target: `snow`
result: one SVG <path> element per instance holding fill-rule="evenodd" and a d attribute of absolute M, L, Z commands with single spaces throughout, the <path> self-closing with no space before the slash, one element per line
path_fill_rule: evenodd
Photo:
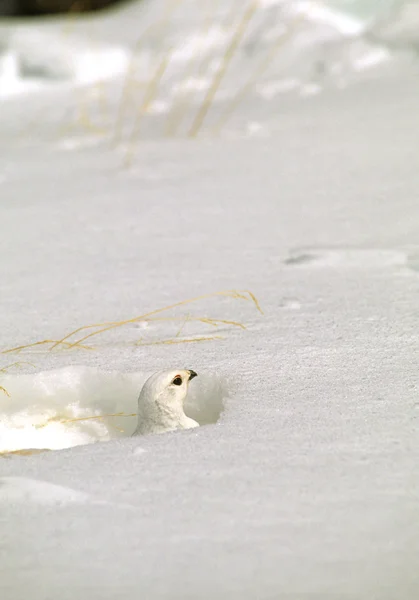
<path fill-rule="evenodd" d="M 32 29 L 28 31 L 20 32 L 9 38 L 0 56 L 0 97 L 5 97 L 42 91 L 46 88 L 53 90 L 59 83 L 70 82 L 72 86 L 77 85 L 87 85 L 105 81 L 127 71 L 129 59 L 128 52 L 124 49 L 78 38 L 74 36 L 56 33 L 52 35 Z"/>
<path fill-rule="evenodd" d="M 60 486 L 26 478 L 14 477 L 4 477 L 0 479 L 0 502 L 14 503 L 21 502 L 25 505 L 29 502 L 44 504 L 53 504 L 57 503 L 62 504 L 77 502 L 86 502 L 88 495 Z"/>
<path fill-rule="evenodd" d="M 212 126 L 226 111 L 258 61 L 243 50 L 231 64 L 197 139 L 184 139 L 202 99 L 191 85 L 183 124 L 172 137 L 164 134 L 166 113 L 146 114 L 137 136 L 129 136 L 136 118 L 134 96 L 126 105 L 118 143 L 113 142 L 122 82 L 115 74 L 107 82 L 103 115 L 94 92 L 71 79 L 2 100 L 0 150 L 0 309 L 1 352 L 49 339 L 50 343 L 0 355 L 0 403 L 0 449 L 52 448 L 40 453 L 0 455 L 0 589 L 4 598 L 41 600 L 169 598 L 174 599 L 369 599 L 416 598 L 419 581 L 417 300 L 419 291 L 418 135 L 416 64 L 401 53 L 360 72 L 353 68 L 343 90 L 332 81 L 311 80 L 299 66 L 323 40 L 310 30 L 310 44 L 289 43 L 286 53 L 263 74 L 215 136 Z M 106 415 L 135 413 L 140 386 L 151 373 L 180 366 L 199 373 L 190 391 L 188 414 L 202 425 L 197 429 L 132 438 L 136 417 Z M 103 47 L 125 48 L 161 8 L 160 1 L 130 5 L 95 18 L 95 32 Z M 82 326 L 125 321 L 123 325 L 80 342 L 90 348 L 51 346 Z M 185 0 L 169 42 L 194 39 L 199 10 Z M 166 101 L 187 75 L 172 64 L 153 101 Z M 261 313 L 249 295 L 213 295 L 157 313 L 152 311 L 223 290 L 250 290 L 260 302 Z M 303 97 L 299 90 L 310 82 L 320 86 L 318 95 Z M 150 42 L 146 52 L 158 63 L 162 48 Z M 88 22 L 81 18 L 73 35 L 86 36 Z M 61 23 L 53 19 L 44 29 L 51 34 Z M 365 40 L 361 41 L 367 55 L 378 47 Z M 273 83 L 296 80 L 299 84 L 282 88 Z M 256 93 L 269 81 L 269 98 Z M 267 49 L 268 40 L 262 39 L 255 55 Z M 92 329 L 67 339 L 78 340 Z"/>

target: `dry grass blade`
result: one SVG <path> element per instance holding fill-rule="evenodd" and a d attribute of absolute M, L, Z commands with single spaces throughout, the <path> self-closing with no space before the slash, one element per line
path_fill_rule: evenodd
<path fill-rule="evenodd" d="M 187 102 L 182 103 L 180 102 L 173 105 L 173 108 L 169 115 L 165 129 L 165 135 L 169 137 L 175 136 L 178 128 L 187 110 L 188 106 Z M 219 0 L 207 0 L 209 12 L 205 19 L 201 34 L 204 36 L 208 34 L 213 23 L 213 14 L 217 11 Z M 183 78 L 181 86 L 186 84 L 189 79 L 192 75 L 195 67 L 200 57 L 200 53 L 198 51 L 192 55 Z M 199 41 L 195 42 L 197 50 L 199 49 Z"/>
<path fill-rule="evenodd" d="M 189 137 L 196 137 L 200 130 L 207 114 L 213 102 L 216 93 L 231 61 L 234 56 L 239 45 L 254 14 L 259 6 L 259 2 L 257 0 L 250 3 L 241 20 L 224 55 L 219 68 L 215 75 L 212 83 L 197 114 L 189 132 Z"/>
<path fill-rule="evenodd" d="M 181 301 L 149 312 L 130 319 L 120 321 L 104 322 L 82 326 L 72 331 L 59 340 L 44 340 L 29 344 L 16 347 L 1 351 L 0 354 L 17 353 L 24 350 L 44 345 L 50 345 L 49 352 L 61 346 L 65 349 L 71 349 L 75 348 L 89 350 L 93 350 L 93 347 L 83 344 L 86 340 L 105 332 L 126 325 L 144 321 L 184 321 L 185 317 L 158 317 L 154 316 L 182 306 L 187 305 L 211 298 L 220 297 L 230 298 L 236 300 L 250 301 L 261 314 L 264 314 L 259 303 L 254 294 L 248 290 L 226 290 L 207 294 Z M 188 317 L 186 321 L 201 322 L 216 327 L 221 324 L 234 326 L 242 329 L 246 329 L 242 323 L 236 321 L 223 319 L 217 319 L 205 317 Z M 76 335 L 91 330 L 95 330 L 74 341 L 69 340 Z M 203 341 L 207 339 L 219 339 L 215 337 L 206 338 L 196 338 L 190 341 Z M 177 343 L 184 343 L 186 340 L 178 340 Z M 175 343 L 170 341 L 157 343 Z"/>
<path fill-rule="evenodd" d="M 239 322 L 229 320 L 221 319 L 203 318 L 199 318 L 198 321 L 207 324 L 217 327 L 221 324 L 227 325 L 231 325 L 242 329 L 246 329 L 245 325 Z"/>
<path fill-rule="evenodd" d="M 7 372 L 7 370 L 15 366 L 29 365 L 35 368 L 35 366 L 34 364 L 27 361 L 19 361 L 12 363 L 0 369 L 0 372 L 4 372 L 3 373 Z"/>
<path fill-rule="evenodd" d="M 187 323 L 190 321 L 191 321 L 190 315 L 187 315 L 181 324 L 181 325 L 177 332 L 175 337 L 179 337 Z"/>
<path fill-rule="evenodd" d="M 176 114 L 176 122 L 173 123 L 173 116 L 169 116 L 169 122 L 167 132 L 167 135 L 175 135 L 178 127 L 184 115 L 188 113 L 192 103 L 192 94 L 190 94 L 189 99 L 185 99 L 180 107 L 174 109 Z M 232 8 L 227 15 L 227 18 L 221 27 L 223 31 L 228 31 L 234 23 L 234 17 L 240 9 L 241 7 L 242 0 L 232 4 Z M 206 74 L 214 56 L 210 53 L 201 60 L 197 70 L 196 76 L 198 79 L 202 77 Z M 214 1 L 209 3 L 215 13 L 215 9 L 218 5 Z M 185 82 L 187 80 L 186 76 L 184 80 Z M 192 60 L 191 64 L 195 64 Z M 172 120 L 172 126 L 170 123 Z"/>
<path fill-rule="evenodd" d="M 92 332 L 85 336 L 79 339 L 73 344 L 69 343 L 68 347 L 70 348 L 76 345 L 80 345 L 88 339 L 99 334 L 124 325 L 146 320 L 155 315 L 181 306 L 190 304 L 195 302 L 213 297 L 220 296 L 229 297 L 235 299 L 240 299 L 253 302 L 258 310 L 262 312 L 258 302 L 253 294 L 247 291 L 228 290 L 214 293 L 207 294 L 173 304 L 130 319 L 111 323 L 110 324 L 104 323 L 102 328 L 100 325 L 93 326 L 89 325 L 78 329 L 70 333 L 55 344 L 51 349 L 53 349 L 60 344 L 64 342 L 68 344 L 67 340 L 75 334 L 87 329 L 91 329 L 93 327 L 100 327 L 97 331 Z"/>
<path fill-rule="evenodd" d="M 252 300 L 258 311 L 262 314 L 264 314 L 262 309 L 256 297 L 253 293 L 248 290 L 246 292 L 249 296 L 251 300 Z"/>
<path fill-rule="evenodd" d="M 217 121 L 213 129 L 214 134 L 218 134 L 239 105 L 248 95 L 257 82 L 268 68 L 274 59 L 278 52 L 284 45 L 295 33 L 299 25 L 304 21 L 306 17 L 304 14 L 300 14 L 294 21 L 284 35 L 281 35 L 275 44 L 271 48 L 267 55 L 253 75 L 249 79 L 247 82 L 238 92 L 231 103 Z"/>
<path fill-rule="evenodd" d="M 203 337 L 184 339 L 170 339 L 152 342 L 139 342 L 135 345 L 140 346 L 163 345 L 171 345 L 185 343 L 194 343 L 208 341 L 218 340 L 225 339 L 221 336 L 201 336 Z"/>
<path fill-rule="evenodd" d="M 240 322 L 222 319 L 218 319 L 206 317 L 195 317 L 187 316 L 186 318 L 180 317 L 169 317 L 151 318 L 147 319 L 147 322 L 174 322 L 181 321 L 180 333 L 184 329 L 185 325 L 190 322 L 199 322 L 210 325 L 216 327 L 222 324 L 230 325 L 238 327 L 242 329 L 246 329 L 245 325 Z M 178 338 L 179 332 L 176 335 Z"/>
<path fill-rule="evenodd" d="M 4 354 L 13 353 L 17 353 L 25 349 L 47 344 L 56 343 L 52 340 L 44 340 L 42 341 L 41 341 L 30 344 L 20 346 L 5 350 L 4 350 L 0 353 Z"/>
<path fill-rule="evenodd" d="M 38 346 L 49 344 L 54 344 L 50 350 L 54 348 L 59 344 L 63 344 L 69 348 L 77 347 L 83 349 L 90 350 L 94 349 L 92 347 L 80 345 L 77 342 L 73 344 L 64 341 L 48 340 L 44 340 L 30 344 L 20 346 L 5 350 L 0 352 L 1 354 L 18 353 L 23 350 L 24 350 Z"/>
<path fill-rule="evenodd" d="M 7 458 L 11 457 L 15 455 L 20 456 L 30 456 L 32 455 L 50 451 L 51 450 L 47 448 L 37 449 L 39 448 L 36 448 L 32 449 L 25 449 L 9 451 L 4 451 L 0 452 L 0 456 L 3 458 Z"/>
<path fill-rule="evenodd" d="M 100 79 L 86 87 L 82 87 L 79 89 L 75 88 L 75 103 L 76 111 L 74 117 L 63 127 L 59 131 L 60 138 L 67 134 L 81 130 L 85 133 L 90 133 L 96 136 L 104 136 L 108 134 L 107 127 L 96 125 L 93 120 L 92 115 L 99 118 L 102 122 L 106 124 L 106 118 L 109 112 L 109 108 L 105 93 L 105 81 Z M 88 24 L 89 34 L 86 39 L 88 40 L 89 50 L 94 54 L 100 47 L 96 41 L 93 21 Z M 99 110 L 91 110 L 93 107 L 90 98 L 93 90 L 98 100 L 98 106 Z"/>
<path fill-rule="evenodd" d="M 141 38 L 136 42 L 130 62 L 126 74 L 121 98 L 119 104 L 118 113 L 115 126 L 114 145 L 116 145 L 120 142 L 124 117 L 131 98 L 132 83 L 134 79 L 135 58 L 138 51 L 148 36 L 160 30 L 161 34 L 167 26 L 170 16 L 178 6 L 180 0 L 170 0 L 167 4 L 162 18 L 152 23 L 141 36 Z"/>
<path fill-rule="evenodd" d="M 33 364 L 25 361 L 18 361 L 7 365 L 1 369 L 0 370 L 1 373 L 6 373 L 8 369 L 12 368 L 14 366 L 20 366 L 24 364 L 27 364 L 32 366 L 35 367 Z M 11 397 L 10 393 L 2 386 L 0 386 L 0 391 L 2 391 L 6 396 Z"/>
<path fill-rule="evenodd" d="M 132 132 L 131 137 L 128 143 L 128 149 L 124 161 L 124 166 L 129 167 L 132 162 L 134 151 L 134 144 L 140 133 L 140 127 L 143 117 L 148 111 L 151 104 L 156 96 L 159 85 L 169 64 L 173 48 L 171 50 L 164 54 L 153 77 L 150 82 L 146 90 L 144 98 L 137 115 Z"/>
<path fill-rule="evenodd" d="M 127 150 L 124 161 L 124 166 L 128 167 L 131 165 L 134 154 L 134 145 L 139 136 L 141 123 L 144 116 L 148 111 L 157 94 L 160 83 L 170 62 L 173 53 L 175 49 L 175 45 L 172 45 L 164 54 L 155 72 L 146 89 L 144 98 L 136 117 L 130 139 L 128 143 Z M 175 0 L 175 6 L 179 5 L 182 0 Z"/>
<path fill-rule="evenodd" d="M 102 419 L 106 417 L 137 417 L 137 413 L 132 413 L 130 414 L 121 412 L 119 413 L 105 414 L 86 417 L 82 417 L 62 420 L 59 421 L 62 423 L 71 423 L 90 420 L 98 420 Z"/>
<path fill-rule="evenodd" d="M 89 99 L 89 94 L 92 89 L 100 90 L 100 82 L 91 85 L 86 91 L 85 88 L 75 89 L 75 113 L 66 124 L 60 127 L 58 134 L 60 139 L 65 136 L 82 130 L 85 133 L 90 133 L 94 136 L 105 136 L 107 132 L 106 128 L 96 125 L 93 121 L 91 112 L 91 103 Z"/>

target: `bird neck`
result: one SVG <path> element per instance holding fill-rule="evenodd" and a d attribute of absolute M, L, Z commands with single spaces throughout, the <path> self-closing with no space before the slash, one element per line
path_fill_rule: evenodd
<path fill-rule="evenodd" d="M 173 423 L 177 423 L 181 424 L 186 417 L 184 411 L 183 404 L 177 399 L 173 399 L 169 402 L 166 397 L 162 402 L 158 397 L 155 403 L 160 418 L 162 423 L 168 424 Z"/>

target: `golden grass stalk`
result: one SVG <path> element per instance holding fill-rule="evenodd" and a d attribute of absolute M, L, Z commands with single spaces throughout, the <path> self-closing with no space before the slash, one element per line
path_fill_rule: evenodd
<path fill-rule="evenodd" d="M 259 5 L 259 0 L 254 0 L 249 5 L 247 9 L 244 13 L 242 19 L 233 36 L 230 43 L 225 52 L 221 61 L 219 68 L 214 77 L 213 81 L 193 122 L 188 135 L 190 137 L 196 137 L 202 126 L 206 116 L 214 100 L 214 98 L 229 65 L 234 56 L 239 45 L 242 40 L 248 26 Z"/>
<path fill-rule="evenodd" d="M 102 127 L 97 126 L 92 120 L 90 113 L 90 106 L 88 98 L 88 91 L 83 89 L 79 90 L 76 90 L 77 97 L 76 104 L 76 112 L 73 121 L 70 116 L 70 121 L 60 129 L 58 134 L 60 138 L 73 132 L 84 130 L 84 132 L 88 132 L 94 135 L 103 136 L 106 134 L 106 130 Z M 96 87 L 101 82 L 94 84 Z"/>
<path fill-rule="evenodd" d="M 51 350 L 64 342 L 71 348 L 76 345 L 80 345 L 88 339 L 101 333 L 126 325 L 146 320 L 155 315 L 173 309 L 177 307 L 187 305 L 202 300 L 217 296 L 221 296 L 244 300 L 253 302 L 259 312 L 263 313 L 255 296 L 249 291 L 244 291 L 229 290 L 225 291 L 207 294 L 179 302 L 173 304 L 130 319 L 124 320 L 118 322 L 104 323 L 83 326 L 71 332 L 52 346 Z M 68 342 L 69 338 L 77 334 L 93 328 L 97 329 L 97 331 L 92 332 L 82 337 L 72 344 Z"/>
<path fill-rule="evenodd" d="M 169 114 L 165 129 L 165 135 L 168 137 L 175 136 L 178 128 L 188 107 L 188 102 L 179 102 L 176 104 L 174 103 L 173 109 Z M 203 27 L 201 31 L 202 35 L 208 35 L 210 29 L 213 22 L 212 16 L 217 9 L 220 0 L 207 0 L 209 12 L 204 21 Z M 199 52 L 192 56 L 188 63 L 186 71 L 182 80 L 181 85 L 186 83 L 190 78 L 199 59 Z"/>
<path fill-rule="evenodd" d="M 138 51 L 141 47 L 147 37 L 156 31 L 163 32 L 167 27 L 170 17 L 179 4 L 179 0 L 170 0 L 166 3 L 166 7 L 162 18 L 154 22 L 150 25 L 136 42 L 124 80 L 121 98 L 119 104 L 113 140 L 115 146 L 119 144 L 121 140 L 123 122 L 126 111 L 131 99 L 131 94 L 132 84 L 134 77 L 135 58 Z"/>
<path fill-rule="evenodd" d="M 191 321 L 192 320 L 190 316 L 191 315 L 186 315 L 185 319 L 183 321 L 180 326 L 180 327 L 177 332 L 175 337 L 179 337 L 187 323 Z"/>
<path fill-rule="evenodd" d="M 188 322 L 201 322 L 210 326 L 217 327 L 222 324 L 237 327 L 242 329 L 246 329 L 245 325 L 239 322 L 233 320 L 209 318 L 210 317 L 193 317 L 187 316 L 186 322 L 184 317 L 157 317 L 155 316 L 178 307 L 188 305 L 203 300 L 216 297 L 223 297 L 251 302 L 262 315 L 263 312 L 257 299 L 253 293 L 248 290 L 227 290 L 218 292 L 206 294 L 200 296 L 175 303 L 126 320 L 99 323 L 82 326 L 72 331 L 59 340 L 44 340 L 16 347 L 2 351 L 0 354 L 17 353 L 23 350 L 49 344 L 50 345 L 49 352 L 61 346 L 65 349 L 69 349 L 76 348 L 80 349 L 93 350 L 93 347 L 85 345 L 83 342 L 102 333 L 127 325 L 143 321 L 183 321 L 183 326 Z M 168 340 L 154 343 L 185 343 L 197 341 L 205 341 L 215 339 L 221 339 L 217 336 L 206 337 L 186 339 Z M 74 341 L 69 339 L 79 334 L 89 332 Z M 183 327 L 179 331 L 176 337 L 178 338 Z M 141 341 L 140 344 L 146 344 Z"/>
<path fill-rule="evenodd" d="M 208 317 L 192 317 L 189 315 L 185 317 L 165 317 L 151 318 L 147 319 L 147 322 L 173 322 L 182 321 L 181 326 L 175 337 L 178 337 L 186 324 L 190 322 L 199 322 L 210 325 L 217 328 L 220 324 L 231 325 L 242 329 L 246 329 L 245 325 L 239 322 L 230 320 L 210 318 Z"/>
<path fill-rule="evenodd" d="M 279 51 L 291 38 L 295 33 L 301 23 L 305 21 L 306 17 L 304 14 L 300 14 L 293 22 L 284 35 L 281 35 L 277 41 L 273 45 L 259 66 L 247 82 L 238 92 L 227 108 L 217 121 L 213 128 L 213 133 L 218 134 L 236 109 L 240 104 L 248 95 L 254 86 L 260 78 L 267 70 Z"/>
<path fill-rule="evenodd" d="M 106 123 L 106 117 L 109 109 L 105 94 L 105 84 L 104 80 L 99 80 L 85 87 L 83 86 L 75 89 L 76 111 L 73 121 L 70 116 L 70 121 L 67 125 L 63 127 L 59 133 L 60 136 L 67 134 L 79 128 L 94 135 L 103 136 L 107 133 L 105 126 L 98 126 L 93 122 L 90 109 L 92 104 L 89 100 L 89 91 L 96 90 L 98 99 L 99 117 L 101 121 Z M 94 23 L 89 21 L 89 49 L 94 50 L 98 45 L 94 36 Z M 68 19 L 75 18 L 71 16 L 71 6 Z M 77 2 L 72 5 L 76 6 Z"/>
<path fill-rule="evenodd" d="M 15 366 L 21 366 L 25 364 L 35 367 L 36 366 L 31 363 L 26 361 L 17 361 L 15 362 L 5 366 L 0 369 L 0 373 L 5 373 L 11 368 Z M 10 393 L 2 386 L 0 386 L 0 391 L 2 391 L 6 396 L 11 397 Z"/>
<path fill-rule="evenodd" d="M 68 419 L 60 420 L 61 423 L 71 423 L 83 421 L 92 420 L 102 419 L 106 417 L 136 417 L 138 413 L 134 413 L 128 414 L 129 413 L 118 412 L 120 413 L 105 414 L 86 417 L 81 417 Z"/>
<path fill-rule="evenodd" d="M 5 350 L 0 352 L 1 354 L 18 353 L 23 350 L 42 345 L 48 344 L 52 344 L 54 345 L 62 343 L 67 347 L 73 347 L 77 346 L 79 348 L 87 350 L 92 350 L 92 347 L 79 345 L 78 343 L 72 344 L 65 342 L 50 340 L 46 339 L 48 340 L 44 340 L 29 344 L 20 346 Z"/>
<path fill-rule="evenodd" d="M 190 94 L 188 99 L 186 99 L 179 105 L 179 109 L 175 107 L 176 117 L 176 123 L 173 116 L 169 115 L 169 120 L 167 132 L 167 135 L 175 135 L 178 127 L 185 114 L 190 107 L 192 100 L 192 94 Z M 222 30 L 228 30 L 234 24 L 234 17 L 238 11 L 243 0 L 239 0 L 239 2 L 233 3 L 231 10 L 227 15 L 227 18 L 222 25 Z M 208 72 L 209 63 L 213 60 L 213 56 L 210 54 L 202 60 L 198 68 L 196 75 L 198 79 Z M 213 8 L 215 2 L 211 4 Z M 190 62 L 194 65 L 194 60 Z M 207 26 L 207 33 L 209 29 Z M 183 79 L 186 81 L 187 77 Z"/>
<path fill-rule="evenodd" d="M 139 136 L 141 123 L 145 114 L 148 112 L 150 106 L 156 97 L 159 85 L 170 62 L 174 47 L 172 47 L 163 56 L 154 74 L 147 87 L 143 101 L 137 113 L 137 116 L 135 120 L 124 161 L 124 166 L 129 167 L 132 163 L 134 152 L 134 145 Z"/>
<path fill-rule="evenodd" d="M 202 336 L 197 338 L 193 338 L 179 339 L 179 338 L 163 340 L 151 342 L 137 342 L 136 346 L 166 345 L 172 345 L 184 343 L 197 343 L 206 341 L 210 341 L 224 339 L 222 336 Z"/>
<path fill-rule="evenodd" d="M 164 75 L 169 64 L 175 49 L 175 44 L 172 44 L 167 50 L 162 57 L 153 76 L 147 85 L 142 103 L 137 113 L 137 114 L 127 148 L 123 165 L 127 168 L 131 166 L 135 151 L 134 143 L 138 140 L 140 132 L 140 128 L 143 118 L 149 110 L 151 105 L 155 99 L 157 95 L 160 83 Z M 175 6 L 177 6 L 182 0 L 175 0 Z"/>
<path fill-rule="evenodd" d="M 67 423 L 71 423 L 83 421 L 94 420 L 100 420 L 106 417 L 137 417 L 137 413 L 127 414 L 129 413 L 124 413 L 120 412 L 120 413 L 107 414 L 84 417 L 74 418 L 70 419 L 60 420 L 60 422 L 65 424 Z M 112 426 L 116 429 L 121 433 L 125 433 L 125 430 L 121 428 L 114 424 Z"/>
<path fill-rule="evenodd" d="M 13 363 L 12 363 L 0 369 L 0 372 L 6 373 L 8 369 L 9 369 L 15 366 L 29 365 L 35 368 L 35 366 L 34 364 L 27 361 L 18 361 Z"/>
<path fill-rule="evenodd" d="M 25 456 L 29 456 L 40 453 L 50 451 L 50 449 L 48 448 L 38 449 L 34 448 L 36 449 L 24 449 L 9 451 L 4 451 L 0 452 L 0 457 L 4 458 L 8 458 L 14 456 L 12 455 Z"/>

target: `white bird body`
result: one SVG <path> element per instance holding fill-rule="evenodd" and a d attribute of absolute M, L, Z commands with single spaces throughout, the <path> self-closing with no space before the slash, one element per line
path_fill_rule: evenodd
<path fill-rule="evenodd" d="M 154 433 L 161 433 L 181 429 L 187 429 L 200 426 L 197 422 L 185 415 L 184 408 L 184 402 L 188 391 L 189 381 L 197 375 L 194 371 L 182 369 L 157 372 L 146 381 L 141 391 L 138 401 L 138 425 L 133 435 L 142 435 Z"/>

